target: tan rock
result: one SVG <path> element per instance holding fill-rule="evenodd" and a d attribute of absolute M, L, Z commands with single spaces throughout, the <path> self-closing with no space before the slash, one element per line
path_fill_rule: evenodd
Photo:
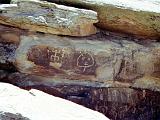
<path fill-rule="evenodd" d="M 31 31 L 35 31 L 47 33 L 62 35 L 77 36 L 86 36 L 91 34 L 95 34 L 97 30 L 96 29 L 93 24 L 94 23 L 98 22 L 96 12 L 94 12 L 90 10 L 79 9 L 71 7 L 61 6 L 63 5 L 57 5 L 53 3 L 44 2 L 32 1 L 21 1 L 16 4 L 4 5 L 0 5 L 1 12 L 0 15 L 0 23 L 3 24 L 30 30 Z"/>
<path fill-rule="evenodd" d="M 156 77 L 158 78 L 150 76 L 149 76 L 143 76 L 145 77 L 135 80 L 134 85 L 133 83 L 132 87 L 137 88 L 146 89 L 154 91 L 160 91 L 160 78 Z"/>
<path fill-rule="evenodd" d="M 138 0 L 133 1 L 127 0 L 79 0 L 47 0 L 50 1 L 68 5 L 77 6 L 84 8 L 91 9 L 97 11 L 99 22 L 97 25 L 101 28 L 107 29 L 109 30 L 122 32 L 132 34 L 130 35 L 135 35 L 147 37 L 156 37 L 156 38 L 160 37 L 160 4 L 157 0 L 152 1 Z"/>
<path fill-rule="evenodd" d="M 116 72 L 114 73 L 115 59 L 121 59 L 121 57 L 119 58 L 114 57 L 113 54 L 114 52 L 109 49 L 120 46 L 117 44 L 108 44 L 104 42 L 95 40 L 96 41 L 88 40 L 87 38 L 83 38 L 83 40 L 80 40 L 80 38 L 76 38 L 62 37 L 46 35 L 46 36 L 39 35 L 35 35 L 33 36 L 22 36 L 20 45 L 16 51 L 16 61 L 15 65 L 18 69 L 20 71 L 25 73 L 42 75 L 47 76 L 54 76 L 60 78 L 60 77 L 67 78 L 75 80 L 103 80 L 113 80 L 114 75 Z M 117 66 L 121 65 L 118 61 Z M 102 68 L 106 67 L 109 69 L 104 69 Z M 106 59 L 110 59 L 114 61 L 111 61 Z M 111 71 L 110 74 L 106 72 Z M 114 49 L 117 51 L 119 50 Z"/>
<path fill-rule="evenodd" d="M 5 42 L 10 42 L 11 41 L 15 43 L 18 43 L 19 41 L 19 36 L 13 33 L 5 33 L 0 36 Z"/>
<path fill-rule="evenodd" d="M 13 4 L 17 4 L 18 2 L 27 1 L 33 1 L 38 2 L 42 0 L 11 0 L 11 2 L 9 3 Z"/>
<path fill-rule="evenodd" d="M 109 85 L 114 85 L 115 81 L 122 82 L 124 87 L 129 85 L 134 82 L 135 79 L 140 78 L 144 76 L 152 76 L 160 78 L 160 46 L 159 42 L 152 42 L 150 41 L 137 43 L 139 42 L 129 41 L 134 38 L 132 38 L 125 36 L 123 37 L 116 34 L 110 32 L 106 34 L 101 32 L 95 35 L 88 37 L 66 37 L 44 34 L 40 34 L 36 33 L 28 32 L 15 28 L 4 26 L 0 26 L 0 69 L 4 69 L 17 68 L 21 72 L 31 74 L 41 75 L 58 79 L 67 78 L 71 80 L 88 80 L 104 82 Z M 119 83 L 114 86 L 117 87 Z"/>
<path fill-rule="evenodd" d="M 160 44 L 157 42 L 148 43 L 148 45 L 144 45 L 131 41 L 126 40 L 122 40 L 118 43 L 112 39 L 110 41 L 104 40 L 105 37 L 100 38 L 92 36 L 91 38 L 85 37 L 87 38 L 78 38 L 64 37 L 49 35 L 41 35 L 37 34 L 35 35 L 25 36 L 21 36 L 21 42 L 16 52 L 16 58 L 14 63 L 18 70 L 24 73 L 40 75 L 47 76 L 52 76 L 58 79 L 67 78 L 73 80 L 89 80 L 105 82 L 109 80 L 117 80 L 123 82 L 127 82 L 132 83 L 136 79 L 144 76 L 145 75 L 153 75 L 158 76 L 160 72 L 160 68 L 159 64 L 160 58 L 160 53 L 159 49 Z"/>

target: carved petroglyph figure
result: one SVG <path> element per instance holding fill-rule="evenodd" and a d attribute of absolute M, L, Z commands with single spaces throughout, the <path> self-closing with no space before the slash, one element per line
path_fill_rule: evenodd
<path fill-rule="evenodd" d="M 61 56 L 57 54 L 60 54 L 62 52 L 59 50 L 52 50 L 52 54 L 50 58 L 50 60 L 54 62 L 58 62 L 59 63 L 60 62 L 60 58 Z"/>
<path fill-rule="evenodd" d="M 93 56 L 89 53 L 85 52 L 85 53 L 80 52 L 80 54 L 77 59 L 77 65 L 79 68 L 83 68 L 83 72 L 85 72 L 87 68 L 89 68 L 93 66 L 95 62 L 94 63 L 94 59 Z"/>
<path fill-rule="evenodd" d="M 39 22 L 43 23 L 47 25 L 47 23 L 46 19 L 42 16 L 35 17 L 33 16 L 28 16 L 28 20 L 29 19 L 32 21 L 36 23 Z"/>
<path fill-rule="evenodd" d="M 65 49 L 63 48 L 64 49 L 60 49 L 54 48 L 56 49 L 48 50 L 48 52 L 50 56 L 50 66 L 57 67 L 55 68 L 60 68 L 62 65 L 62 61 L 64 57 L 65 53 Z"/>

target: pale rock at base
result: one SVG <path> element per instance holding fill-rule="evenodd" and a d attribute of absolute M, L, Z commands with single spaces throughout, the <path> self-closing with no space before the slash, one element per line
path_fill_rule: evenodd
<path fill-rule="evenodd" d="M 23 115 L 24 120 L 50 120 L 70 120 L 74 119 L 79 120 L 109 120 L 109 119 L 100 113 L 97 112 L 71 102 L 57 97 L 52 96 L 40 91 L 36 90 L 33 89 L 29 91 L 23 90 L 15 86 L 5 83 L 0 83 L 0 118 L 4 116 L 5 116 L 6 113 L 10 113 L 7 115 L 13 119 L 15 115 L 15 120 L 18 115 L 22 117 Z M 8 115 L 10 114 L 11 116 Z"/>

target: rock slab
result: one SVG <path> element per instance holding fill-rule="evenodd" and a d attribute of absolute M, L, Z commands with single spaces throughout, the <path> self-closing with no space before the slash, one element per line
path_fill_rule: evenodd
<path fill-rule="evenodd" d="M 80 9 L 71 7 L 67 7 L 62 5 L 58 5 L 53 3 L 36 1 L 21 1 L 16 4 L 0 5 L 0 12 L 1 10 L 0 17 L 0 23 L 3 24 L 12 26 L 33 31 L 62 35 L 75 36 L 87 36 L 93 34 L 95 34 L 97 30 L 96 29 L 93 24 L 94 23 L 98 22 L 96 12 L 89 10 Z"/>
<path fill-rule="evenodd" d="M 115 31 L 127 33 L 133 35 L 146 37 L 150 37 L 159 38 L 160 36 L 160 2 L 156 0 L 151 1 L 141 0 L 135 0 L 133 1 L 127 0 L 81 0 L 47 0 L 51 2 L 56 2 L 62 4 L 79 7 L 80 8 L 84 8 L 91 9 L 97 12 L 99 21 L 97 25 L 97 26 L 101 28 L 110 30 Z"/>
<path fill-rule="evenodd" d="M 19 88 L 9 84 L 5 83 L 0 83 L 0 118 L 1 118 L 7 117 L 12 119 L 17 120 L 17 118 L 27 120 L 44 120 L 44 118 L 47 120 L 66 120 L 70 119 L 85 120 L 109 120 L 109 119 L 100 113 L 97 112 L 71 102 L 57 97 L 52 96 L 40 91 L 36 90 L 33 89 L 29 91 L 23 90 Z"/>
<path fill-rule="evenodd" d="M 160 63 L 159 65 L 160 57 L 160 44 L 157 42 L 152 42 L 147 45 L 139 44 L 135 42 L 127 40 L 122 40 L 118 43 L 113 40 L 115 39 L 109 40 L 106 39 L 93 37 L 91 41 L 90 38 L 80 38 L 64 37 L 48 35 L 40 35 L 36 34 L 36 35 L 25 36 L 21 36 L 21 40 L 20 44 L 16 50 L 16 56 L 14 64 L 19 71 L 26 73 L 47 76 L 52 76 L 58 79 L 65 78 L 73 80 L 89 80 L 105 82 L 109 80 L 115 80 L 132 83 L 135 79 L 140 78 L 147 75 L 154 76 L 160 78 Z"/>

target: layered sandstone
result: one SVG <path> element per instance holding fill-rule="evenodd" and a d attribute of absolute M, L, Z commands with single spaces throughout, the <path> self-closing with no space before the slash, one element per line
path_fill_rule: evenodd
<path fill-rule="evenodd" d="M 98 39 L 98 37 L 93 37 L 91 41 L 90 38 L 76 38 L 64 37 L 48 35 L 40 35 L 36 34 L 38 35 L 21 36 L 21 41 L 16 51 L 16 56 L 14 66 L 21 72 L 25 73 L 41 75 L 46 76 L 52 76 L 56 78 L 65 78 L 77 80 L 84 80 L 105 81 L 118 79 L 118 80 L 126 82 L 131 82 L 136 79 L 148 75 L 158 77 L 160 77 L 160 63 L 159 65 L 160 57 L 160 44 L 157 42 L 151 42 L 146 45 L 144 44 L 139 44 L 135 42 L 126 39 L 122 39 L 119 43 L 115 42 L 113 38 L 109 40 L 104 37 Z"/>
<path fill-rule="evenodd" d="M 1 18 L 9 16 L 4 19 L 0 19 L 0 81 L 7 82 L 28 90 L 33 88 L 43 91 L 52 95 L 66 99 L 100 112 L 104 114 L 108 117 L 113 120 L 158 120 L 160 111 L 160 94 L 160 52 L 159 31 L 159 21 L 155 15 L 159 16 L 159 8 L 155 9 L 145 8 L 146 2 L 137 0 L 137 4 L 140 3 L 144 6 L 145 10 L 138 6 L 137 9 L 128 8 L 129 2 L 118 0 L 120 2 L 126 3 L 127 8 L 122 5 L 124 4 L 115 4 L 115 1 L 100 1 L 94 2 L 90 0 L 76 1 L 72 0 L 55 0 L 54 2 L 62 3 L 69 5 L 75 5 L 82 8 L 83 7 L 97 11 L 99 18 L 99 23 L 96 25 L 102 28 L 109 29 L 110 31 L 105 31 L 101 29 L 95 34 L 96 30 L 92 23 L 97 23 L 96 13 L 89 10 L 78 9 L 35 0 L 13 0 L 13 2 L 17 4 L 4 5 L 0 5 L 2 13 L 0 13 Z M 0 110 L 0 117 L 6 117 L 6 115 L 22 118 L 21 114 L 16 114 L 6 113 L 2 115 Z M 113 30 L 133 34 L 130 35 L 111 32 Z M 71 26 L 69 33 L 67 26 L 62 26 L 66 23 Z M 151 6 L 156 6 L 160 4 L 156 0 Z M 141 36 L 154 37 L 157 39 L 143 38 Z M 68 21 L 64 21 L 71 15 L 73 17 Z M 44 22 L 44 17 L 48 25 L 47 27 Z M 74 22 L 73 27 L 69 22 Z M 47 32 L 46 28 L 52 31 L 51 32 Z M 139 37 L 131 36 L 133 35 L 140 35 Z M 151 20 L 150 15 L 155 17 Z M 47 19 L 52 19 L 50 23 Z M 48 14 L 53 16 L 46 17 Z M 65 20 L 58 23 L 59 20 Z M 5 92 L 3 90 L 0 94 Z"/>
<path fill-rule="evenodd" d="M 1 10 L 0 17 L 0 23 L 3 24 L 21 28 L 26 29 L 31 31 L 35 31 L 47 33 L 62 35 L 77 36 L 87 36 L 93 34 L 95 34 L 97 30 L 96 29 L 93 24 L 94 23 L 98 22 L 96 12 L 90 11 L 92 10 L 87 10 L 70 7 L 63 6 L 61 5 L 57 5 L 52 3 L 36 1 L 21 1 L 16 4 L 4 5 L 0 5 L 0 12 Z"/>
<path fill-rule="evenodd" d="M 138 81 L 147 77 L 152 81 L 157 81 L 160 77 L 160 46 L 159 42 L 154 41 L 150 42 L 145 42 L 145 38 L 144 41 L 124 35 L 115 34 L 115 33 L 101 31 L 101 32 L 95 35 L 88 37 L 78 38 L 59 36 L 57 36 L 46 34 L 33 33 L 22 30 L 16 28 L 12 28 L 5 26 L 1 26 L 2 30 L 6 30 L 6 32 L 1 31 L 0 36 L 1 36 L 0 59 L 0 65 L 1 69 L 8 69 L 17 70 L 23 73 L 25 73 L 43 76 L 48 76 L 58 80 L 62 79 L 66 79 L 84 81 L 95 81 L 100 82 L 117 81 L 127 83 L 132 83 L 136 82 L 133 87 L 140 85 L 140 87 L 145 86 L 150 89 L 159 89 L 156 85 L 160 86 L 158 81 L 148 86 L 144 84 L 150 83 L 147 80 L 142 82 L 138 82 Z M 132 39 L 133 41 L 129 41 Z"/>
<path fill-rule="evenodd" d="M 155 1 L 137 0 L 134 1 L 126 0 L 80 0 L 48 0 L 46 1 L 54 2 L 77 7 L 91 9 L 97 12 L 99 21 L 97 25 L 99 27 L 105 29 L 127 33 L 131 34 L 132 35 L 147 37 L 154 37 L 159 38 L 160 36 L 160 5 L 159 1 L 153 0 Z"/>
<path fill-rule="evenodd" d="M 87 37 L 74 37 L 58 36 L 46 34 L 34 33 L 15 28 L 5 26 L 1 26 L 1 39 L 0 70 L 0 80 L 4 82 L 8 82 L 25 89 L 35 88 L 56 96 L 72 101 L 87 107 L 101 112 L 110 118 L 115 120 L 130 119 L 136 119 L 149 118 L 154 119 L 158 118 L 158 114 L 160 109 L 158 106 L 160 104 L 158 100 L 159 98 L 160 82 L 160 72 L 159 61 L 160 57 L 159 52 L 159 42 L 148 40 L 148 42 L 135 38 L 110 32 L 102 31 L 98 34 Z M 12 70 L 13 73 L 9 73 L 12 71 L 5 71 L 4 69 Z M 20 72 L 13 72 L 13 70 L 17 70 Z M 13 49 L 11 49 L 13 45 Z"/>

